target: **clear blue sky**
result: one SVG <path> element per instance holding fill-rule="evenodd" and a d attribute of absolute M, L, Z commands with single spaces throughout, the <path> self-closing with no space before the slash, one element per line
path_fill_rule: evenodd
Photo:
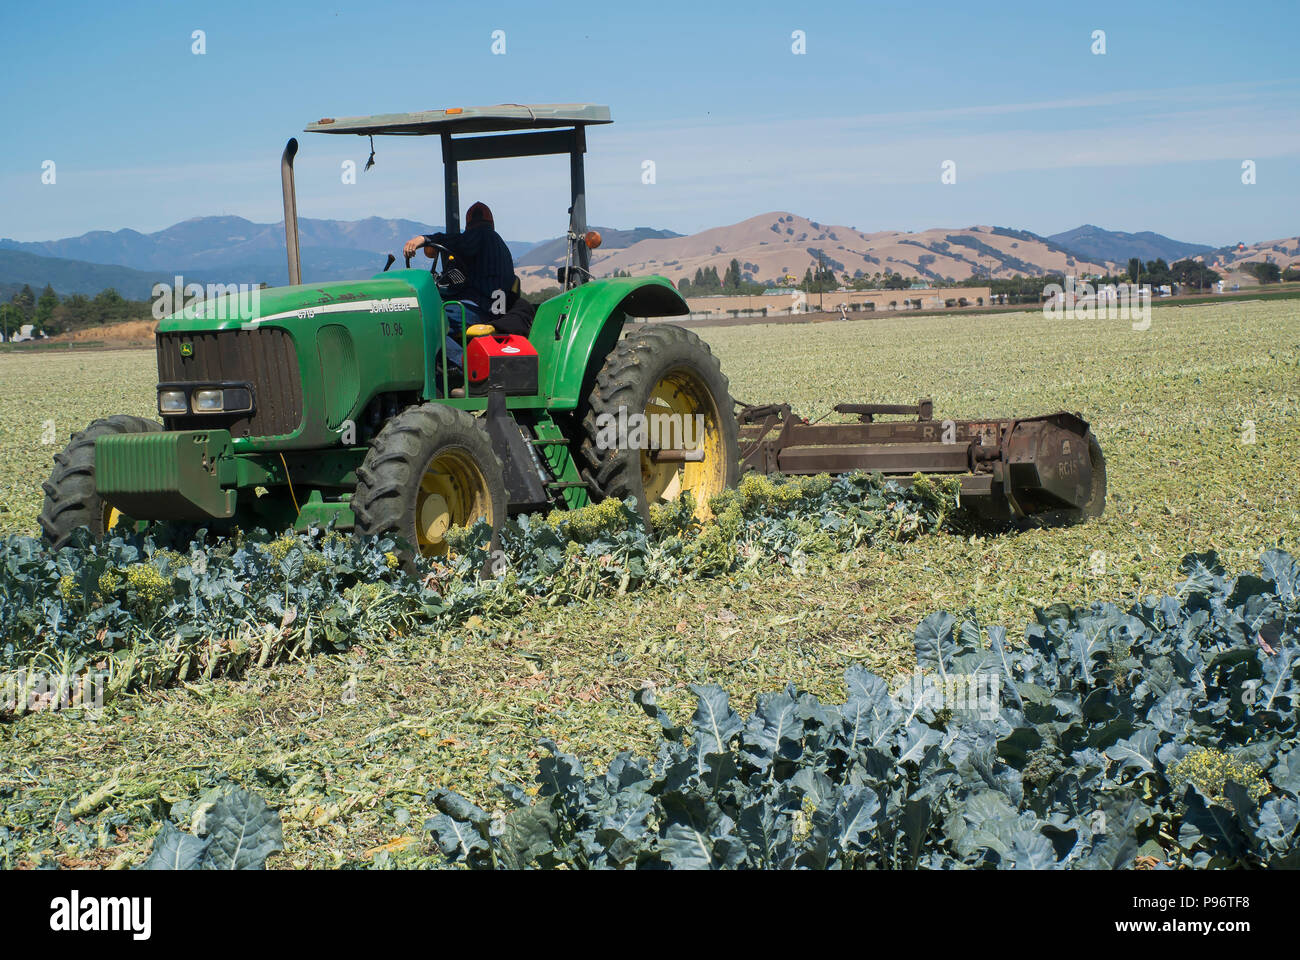
<path fill-rule="evenodd" d="M 0 156 L 0 236 L 36 241 L 125 226 L 148 232 L 189 217 L 226 213 L 266 222 L 280 219 L 278 156 L 286 138 L 319 117 L 509 102 L 597 101 L 611 105 L 615 123 L 589 134 L 590 220 L 612 226 L 649 225 L 690 232 L 778 209 L 866 230 L 1002 224 L 1048 234 L 1089 222 L 1112 229 L 1145 230 L 1217 245 L 1300 233 L 1300 4 L 1293 2 L 1140 4 L 783 2 L 716 5 L 698 2 L 559 4 L 180 2 L 71 3 L 3 4 L 0 109 L 7 127 Z M 373 215 L 441 222 L 440 154 L 434 139 L 379 140 L 377 166 L 352 185 L 340 183 L 340 162 L 367 157 L 363 139 L 303 136 L 299 164 L 299 215 L 353 219 Z M 526 240 L 555 235 L 565 225 L 564 161 L 516 160 L 466 166 L 461 197 L 488 199 L 507 238 Z M 1241 184 L 1242 160 L 1255 160 L 1257 183 Z M 206 31 L 206 54 L 192 54 L 192 30 Z M 506 54 L 492 55 L 492 31 L 506 31 Z M 45 160 L 56 161 L 57 184 L 40 183 Z M 656 184 L 642 184 L 642 161 L 656 162 Z M 945 160 L 956 163 L 957 183 L 939 182 Z M 1090 52 L 1097 29 L 1106 31 L 1106 55 Z M 806 34 L 806 55 L 791 53 L 795 29 Z"/>

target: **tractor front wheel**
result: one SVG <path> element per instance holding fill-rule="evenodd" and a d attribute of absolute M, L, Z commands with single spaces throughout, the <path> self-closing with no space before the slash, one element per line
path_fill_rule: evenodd
<path fill-rule="evenodd" d="M 585 479 L 598 497 L 634 497 L 648 525 L 650 505 L 672 502 L 688 491 L 694 498 L 697 517 L 709 517 L 709 499 L 739 480 L 738 430 L 727 378 L 706 344 L 692 332 L 668 323 L 638 324 L 611 351 L 598 374 L 582 419 L 583 435 L 580 447 Z"/>
<path fill-rule="evenodd" d="M 116 415 L 105 419 L 95 420 L 85 429 L 73 435 L 67 447 L 54 457 L 55 466 L 49 478 L 42 486 L 46 496 L 39 520 L 45 539 L 56 549 L 65 545 L 76 529 L 86 528 L 94 539 L 99 540 L 126 518 L 102 499 L 96 490 L 94 445 L 97 439 L 104 436 L 160 432 L 163 425 L 148 419 L 125 415 Z"/>
<path fill-rule="evenodd" d="M 357 534 L 391 535 L 402 539 L 423 556 L 442 557 L 448 553 L 448 532 L 454 527 L 468 527 L 482 517 L 496 529 L 506 518 L 507 502 L 502 464 L 492 449 L 487 433 L 470 414 L 449 406 L 427 403 L 410 407 L 388 422 L 377 436 L 357 472 L 358 483 L 351 501 Z"/>

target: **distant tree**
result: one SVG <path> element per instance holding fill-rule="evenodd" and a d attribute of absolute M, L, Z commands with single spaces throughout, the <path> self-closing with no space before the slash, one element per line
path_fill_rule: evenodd
<path fill-rule="evenodd" d="M 1170 284 L 1172 278 L 1169 266 L 1163 258 L 1157 258 L 1156 260 L 1148 261 L 1141 278 L 1142 282 L 1158 285 Z"/>
<path fill-rule="evenodd" d="M 1189 259 L 1174 262 L 1169 271 L 1173 281 L 1182 285 L 1199 289 L 1205 289 L 1222 279 L 1218 273 L 1208 268 L 1206 264 Z"/>
<path fill-rule="evenodd" d="M 560 295 L 563 291 L 559 286 L 550 286 L 534 292 L 522 294 L 523 298 L 536 306 L 556 296 Z"/>
<path fill-rule="evenodd" d="M 1253 262 L 1246 265 L 1246 269 L 1262 284 L 1281 281 L 1281 270 L 1278 264 L 1270 262 Z"/>
<path fill-rule="evenodd" d="M 1129 259 L 1128 264 L 1128 274 L 1129 282 L 1133 284 L 1138 284 L 1141 272 L 1142 264 L 1139 258 L 1134 257 Z"/>
<path fill-rule="evenodd" d="M 116 290 L 110 287 L 97 294 L 92 301 L 92 306 L 95 312 L 95 321 L 101 324 L 117 322 L 126 319 L 129 314 L 128 302 L 124 300 Z"/>
<path fill-rule="evenodd" d="M 25 318 L 17 305 L 11 302 L 0 304 L 0 332 L 5 342 L 9 341 L 12 334 L 16 334 L 25 321 Z"/>
<path fill-rule="evenodd" d="M 59 299 L 51 285 L 47 283 L 36 304 L 33 321 L 37 328 L 44 330 L 50 326 L 55 309 L 58 305 Z"/>
<path fill-rule="evenodd" d="M 1300 281 L 1300 265 L 1295 265 L 1287 267 L 1282 273 L 1281 279 L 1286 282 Z"/>
<path fill-rule="evenodd" d="M 55 327 L 61 331 L 75 330 L 90 323 L 90 301 L 82 294 L 73 294 L 61 302 L 55 309 L 53 317 Z"/>
<path fill-rule="evenodd" d="M 30 285 L 24 284 L 20 291 L 16 292 L 11 299 L 11 303 L 19 310 L 25 322 L 30 322 L 35 312 L 36 297 Z"/>

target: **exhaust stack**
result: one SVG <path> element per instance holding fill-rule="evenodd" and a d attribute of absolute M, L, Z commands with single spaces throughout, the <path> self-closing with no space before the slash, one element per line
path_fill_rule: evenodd
<path fill-rule="evenodd" d="M 290 285 L 301 285 L 301 266 L 293 164 L 298 148 L 298 141 L 292 137 L 287 143 L 282 155 L 281 166 L 284 217 L 288 263 L 288 277 Z"/>

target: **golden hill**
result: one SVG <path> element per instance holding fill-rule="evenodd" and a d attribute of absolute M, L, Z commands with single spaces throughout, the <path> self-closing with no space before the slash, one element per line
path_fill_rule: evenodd
<path fill-rule="evenodd" d="M 753 280 L 774 281 L 789 273 L 800 278 L 820 260 L 841 275 L 898 273 L 930 280 L 961 280 L 972 276 L 1007 277 L 1024 274 L 1067 273 L 1083 276 L 1118 268 L 1114 265 L 1080 260 L 1045 239 L 1023 231 L 984 226 L 950 229 L 938 228 L 919 232 L 889 231 L 865 233 L 848 226 L 823 224 L 780 210 L 683 237 L 643 240 L 626 248 L 593 251 L 593 272 L 598 276 L 622 270 L 637 274 L 658 273 L 674 281 L 693 277 L 697 269 L 713 267 L 722 276 L 733 257 Z M 523 267 L 518 270 L 525 289 L 534 290 L 553 284 L 562 259 L 547 266 Z"/>

